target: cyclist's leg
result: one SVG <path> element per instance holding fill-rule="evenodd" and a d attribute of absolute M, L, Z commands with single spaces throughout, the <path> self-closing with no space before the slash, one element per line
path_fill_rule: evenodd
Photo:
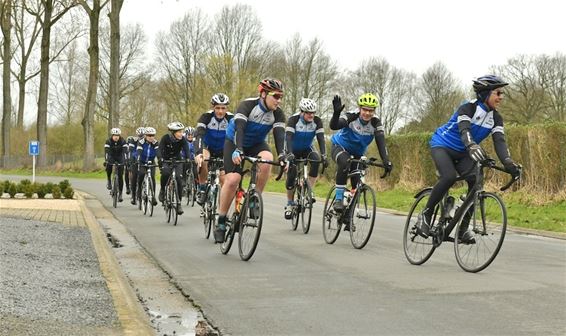
<path fill-rule="evenodd" d="M 168 163 L 163 163 L 161 171 L 160 189 L 159 194 L 159 201 L 162 202 L 164 201 L 166 185 L 169 178 L 171 174 L 171 165 Z"/>
<path fill-rule="evenodd" d="M 111 185 L 111 179 L 112 169 L 114 167 L 110 164 L 114 162 L 113 161 L 110 157 L 109 160 L 108 159 L 106 167 L 107 181 L 107 189 L 110 190 L 111 190 L 112 186 Z"/>
<path fill-rule="evenodd" d="M 460 229 L 459 235 L 461 240 L 468 243 L 472 242 L 474 239 L 472 233 L 468 232 L 468 228 L 470 221 L 472 215 L 474 211 L 474 205 L 472 205 L 468 211 L 464 215 Z M 471 158 L 472 157 L 467 156 L 459 161 L 456 165 L 457 171 L 462 174 L 470 171 L 473 167 L 475 163 Z M 476 183 L 476 174 L 472 174 L 465 178 L 468 186 L 467 197 Z"/>
<path fill-rule="evenodd" d="M 319 162 L 310 162 L 310 166 L 308 176 L 308 181 L 311 188 L 314 189 L 315 184 L 318 176 L 319 168 Z M 319 153 L 315 151 L 311 148 L 310 150 L 309 148 L 309 153 L 307 154 L 307 158 L 318 161 L 321 160 Z"/>
<path fill-rule="evenodd" d="M 130 188 L 132 199 L 132 204 L 135 204 L 136 200 L 137 192 L 136 194 L 137 188 L 136 190 L 137 185 L 138 173 L 138 165 L 132 162 L 130 165 L 130 169 L 131 179 L 130 183 L 131 189 Z"/>
<path fill-rule="evenodd" d="M 265 160 L 273 160 L 273 154 L 271 153 L 269 145 L 265 142 L 248 149 L 244 148 L 245 155 L 254 156 L 259 156 Z M 268 164 L 258 164 L 258 170 L 256 184 L 256 188 L 260 194 L 261 194 L 269 178 L 272 166 Z"/>
<path fill-rule="evenodd" d="M 232 158 L 231 156 L 236 147 L 234 143 L 229 140 L 225 140 L 224 153 L 224 168 L 227 173 L 224 176 L 224 182 L 221 190 L 218 208 L 219 218 L 218 216 L 217 226 L 214 231 L 215 242 L 223 242 L 226 229 L 225 225 L 227 213 L 233 200 L 235 194 L 240 182 L 241 176 L 239 172 L 241 172 L 241 166 L 237 166 L 232 162 Z"/>
<path fill-rule="evenodd" d="M 201 165 L 200 170 L 198 174 L 199 187 L 199 191 L 205 190 L 206 185 L 206 181 L 208 173 L 208 162 L 204 161 L 203 161 Z M 207 160 L 211 158 L 211 155 L 208 149 L 203 149 L 203 160 Z"/>
<path fill-rule="evenodd" d="M 288 205 L 292 203 L 293 202 L 294 190 L 295 180 L 297 177 L 297 166 L 296 164 L 292 164 L 288 166 L 286 182 L 287 198 L 287 203 Z M 292 152 L 295 156 L 295 158 L 299 158 L 298 153 Z"/>
<path fill-rule="evenodd" d="M 180 201 L 182 200 L 182 193 L 183 181 L 185 178 L 185 174 L 183 166 L 179 164 L 178 164 L 172 168 L 175 169 L 176 180 L 179 205 L 180 205 Z"/>
<path fill-rule="evenodd" d="M 139 169 L 137 169 L 137 180 L 136 182 L 139 187 L 138 189 L 137 187 L 137 193 L 135 194 L 132 192 L 133 197 L 138 198 L 136 199 L 141 199 L 142 188 L 141 187 L 143 183 L 144 178 L 148 168 L 146 167 L 139 167 Z"/>
<path fill-rule="evenodd" d="M 343 200 L 344 190 L 346 186 L 347 181 L 347 177 L 349 166 L 348 160 L 350 155 L 345 149 L 338 145 L 332 143 L 332 148 L 331 152 L 332 158 L 337 164 L 336 173 L 336 200 L 334 206 L 335 210 L 340 211 L 344 210 Z"/>
<path fill-rule="evenodd" d="M 118 176 L 119 194 L 118 199 L 121 203 L 123 199 L 122 196 L 122 195 L 124 180 L 124 166 L 118 166 L 117 169 Z M 118 163 L 123 163 L 123 161 L 122 161 Z"/>

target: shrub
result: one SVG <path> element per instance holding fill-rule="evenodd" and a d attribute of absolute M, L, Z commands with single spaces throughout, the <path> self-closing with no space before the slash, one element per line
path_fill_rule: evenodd
<path fill-rule="evenodd" d="M 72 187 L 69 186 L 64 190 L 63 195 L 66 199 L 72 199 L 74 195 L 74 191 Z"/>
<path fill-rule="evenodd" d="M 35 190 L 37 194 L 39 199 L 44 199 L 46 194 L 47 194 L 46 190 L 46 186 L 43 184 L 37 184 Z"/>
<path fill-rule="evenodd" d="M 67 188 L 70 187 L 70 182 L 66 179 L 60 182 L 59 183 L 59 187 L 62 193 L 64 193 Z"/>
<path fill-rule="evenodd" d="M 11 183 L 10 181 L 6 180 L 2 182 L 3 186 L 3 190 L 7 192 L 9 190 Z"/>
<path fill-rule="evenodd" d="M 59 185 L 54 185 L 52 189 L 52 195 L 54 199 L 60 199 L 62 194 Z"/>
<path fill-rule="evenodd" d="M 23 192 L 26 198 L 32 198 L 34 193 L 34 186 L 30 184 L 25 184 L 23 187 Z"/>
<path fill-rule="evenodd" d="M 15 183 L 10 183 L 10 185 L 8 189 L 8 192 L 10 196 L 10 198 L 14 198 L 17 193 L 17 187 Z"/>
<path fill-rule="evenodd" d="M 4 183 L 0 183 L 0 197 L 2 197 L 4 190 Z"/>
<path fill-rule="evenodd" d="M 52 192 L 52 188 L 53 190 L 54 184 L 52 182 L 48 182 L 43 186 L 45 186 L 45 190 L 46 194 L 51 194 Z"/>

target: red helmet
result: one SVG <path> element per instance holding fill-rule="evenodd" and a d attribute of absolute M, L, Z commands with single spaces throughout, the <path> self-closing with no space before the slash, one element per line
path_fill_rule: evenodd
<path fill-rule="evenodd" d="M 262 91 L 269 92 L 274 92 L 272 91 L 279 92 L 283 92 L 283 84 L 280 80 L 269 78 L 265 78 L 259 83 L 258 90 L 261 94 Z"/>

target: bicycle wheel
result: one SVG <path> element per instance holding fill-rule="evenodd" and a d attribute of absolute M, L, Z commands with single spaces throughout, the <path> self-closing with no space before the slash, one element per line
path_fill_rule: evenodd
<path fill-rule="evenodd" d="M 301 216 L 303 232 L 304 234 L 308 234 L 310 227 L 312 217 L 313 197 L 312 191 L 310 186 L 305 182 L 303 190 L 303 196 L 301 197 L 302 201 L 301 208 Z"/>
<path fill-rule="evenodd" d="M 375 224 L 376 208 L 376 203 L 375 194 L 372 188 L 365 184 L 358 192 L 350 208 L 350 236 L 352 245 L 357 249 L 361 249 L 366 245 L 370 238 Z"/>
<path fill-rule="evenodd" d="M 212 203 L 214 200 L 214 195 L 215 191 L 213 186 L 207 185 L 206 190 L 206 199 L 203 205 L 203 221 L 204 227 L 205 239 L 209 239 L 211 231 L 212 225 L 212 218 L 214 215 L 212 208 L 213 207 Z"/>
<path fill-rule="evenodd" d="M 151 178 L 149 178 L 148 181 L 147 186 L 148 184 L 147 191 L 147 198 L 149 210 L 149 214 L 150 218 L 153 214 L 154 208 L 153 200 L 155 199 L 155 194 L 154 189 L 153 182 Z"/>
<path fill-rule="evenodd" d="M 422 193 L 417 197 L 410 210 L 407 216 L 406 222 L 403 233 L 403 244 L 405 256 L 410 263 L 414 265 L 420 265 L 426 262 L 432 255 L 436 247 L 433 243 L 433 237 L 431 234 L 428 238 L 424 238 L 418 234 L 416 226 L 418 217 L 424 209 L 430 196 L 431 190 Z M 431 222 L 432 226 L 436 220 L 436 216 L 433 216 Z"/>
<path fill-rule="evenodd" d="M 142 208 L 143 214 L 146 215 L 148 210 L 148 188 L 147 183 L 145 178 L 144 178 L 141 189 L 140 198 L 140 204 L 142 204 L 143 202 Z"/>
<path fill-rule="evenodd" d="M 460 267 L 466 271 L 474 273 L 481 271 L 490 265 L 500 251 L 505 237 L 507 222 L 506 209 L 504 203 L 498 195 L 488 192 L 482 192 L 478 196 L 475 202 L 470 204 L 459 220 L 454 232 L 459 233 L 468 230 L 472 235 L 475 242 L 471 243 L 462 242 L 459 234 L 455 236 L 454 246 L 456 258 Z"/>
<path fill-rule="evenodd" d="M 171 210 L 173 225 L 175 226 L 177 225 L 178 217 L 177 207 L 180 202 L 179 200 L 179 196 L 177 186 L 177 184 L 174 180 L 172 188 L 171 205 Z"/>
<path fill-rule="evenodd" d="M 169 182 L 166 186 L 165 195 L 165 202 L 163 203 L 165 208 L 165 212 L 167 219 L 167 223 L 170 223 L 172 215 L 172 206 L 171 195 L 172 193 L 170 180 Z"/>
<path fill-rule="evenodd" d="M 116 208 L 117 208 L 118 198 L 118 177 L 116 173 L 114 173 L 113 180 L 112 189 L 113 203 L 113 207 Z"/>
<path fill-rule="evenodd" d="M 293 231 L 296 231 L 301 213 L 302 201 L 301 202 L 303 188 L 299 185 L 295 188 L 294 199 L 295 205 L 292 210 L 291 227 Z"/>
<path fill-rule="evenodd" d="M 238 230 L 239 225 L 238 224 L 239 218 L 238 214 L 234 213 L 233 213 L 230 219 L 226 221 L 225 226 L 226 224 L 226 237 L 225 241 L 221 244 L 220 248 L 222 253 L 225 255 L 230 251 L 232 245 L 234 240 L 235 234 Z"/>
<path fill-rule="evenodd" d="M 190 169 L 186 172 L 185 186 L 184 184 L 183 191 L 187 198 L 187 205 L 190 205 L 191 201 L 192 193 L 192 182 L 194 179 L 194 177 L 192 173 L 192 169 L 188 168 Z"/>
<path fill-rule="evenodd" d="M 263 204 L 261 195 L 257 191 L 253 190 L 251 194 L 246 196 L 246 200 L 241 215 L 242 217 L 240 223 L 241 223 L 239 235 L 239 248 L 240 258 L 245 261 L 248 261 L 253 255 L 257 247 L 261 233 L 263 217 Z"/>
<path fill-rule="evenodd" d="M 340 233 L 342 224 L 339 221 L 339 215 L 334 210 L 333 205 L 335 201 L 335 187 L 332 187 L 327 196 L 323 212 L 322 221 L 322 228 L 324 239 L 327 244 L 333 244 L 337 239 Z"/>

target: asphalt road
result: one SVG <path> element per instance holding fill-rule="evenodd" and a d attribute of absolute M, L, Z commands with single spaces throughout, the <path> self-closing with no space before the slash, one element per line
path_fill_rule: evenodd
<path fill-rule="evenodd" d="M 343 232 L 334 245 L 327 245 L 323 240 L 321 226 L 322 203 L 316 202 L 311 231 L 308 235 L 290 231 L 290 224 L 283 219 L 284 197 L 272 194 L 264 194 L 265 211 L 264 226 L 257 252 L 249 262 L 240 261 L 236 244 L 227 256 L 221 254 L 218 246 L 205 239 L 198 209 L 185 206 L 185 213 L 176 227 L 166 223 L 163 208 L 157 207 L 153 218 L 145 216 L 126 199 L 114 210 L 103 181 L 70 179 L 74 186 L 99 198 L 130 231 L 145 248 L 174 279 L 202 308 L 205 314 L 224 334 L 237 335 L 541 335 L 566 335 L 566 240 L 529 236 L 508 232 L 502 250 L 492 265 L 482 272 L 475 274 L 463 272 L 456 263 L 452 243 L 441 246 L 427 263 L 421 266 L 410 265 L 403 254 L 402 239 L 404 217 L 379 213 L 372 238 L 362 251 L 352 248 L 348 235 Z"/>

